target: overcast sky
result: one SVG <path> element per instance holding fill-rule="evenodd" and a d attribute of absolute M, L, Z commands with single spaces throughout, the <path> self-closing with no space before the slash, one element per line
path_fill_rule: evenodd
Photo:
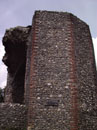
<path fill-rule="evenodd" d="M 1 61 L 2 57 L 4 54 L 4 50 L 2 44 L 2 38 L 4 34 L 5 30 L 11 27 L 20 26 L 18 25 L 25 26 L 30 25 L 32 22 L 32 17 L 34 13 L 35 10 L 40 10 L 57 11 L 70 12 L 77 16 L 78 17 L 82 20 L 86 22 L 90 27 L 91 33 L 92 36 L 95 49 L 96 51 L 97 45 L 97 0 L 0 0 L 0 87 L 4 87 L 6 83 L 6 68 Z M 95 54 L 97 60 L 97 51 Z"/>

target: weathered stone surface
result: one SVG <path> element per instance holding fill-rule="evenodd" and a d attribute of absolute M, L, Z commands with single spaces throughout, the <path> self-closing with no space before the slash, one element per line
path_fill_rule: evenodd
<path fill-rule="evenodd" d="M 97 92 L 97 81 L 94 57 L 93 47 L 88 25 L 70 13 L 56 12 L 40 11 L 36 11 L 33 20 L 32 28 L 30 27 L 18 27 L 7 30 L 3 39 L 3 43 L 5 47 L 6 53 L 3 59 L 4 63 L 8 66 L 8 75 L 7 86 L 5 92 L 5 102 L 9 103 L 12 102 L 20 104 L 0 104 L 0 116 L 1 126 L 4 130 L 5 125 L 9 127 L 12 123 L 12 127 L 19 129 L 36 130 L 97 130 Z M 24 92 L 25 94 L 25 98 L 26 106 L 21 104 L 24 103 Z M 8 116 L 6 115 L 9 110 Z M 25 127 L 27 122 L 27 128 Z"/>
<path fill-rule="evenodd" d="M 16 130 L 26 130 L 27 120 L 27 110 L 25 105 L 15 104 L 8 103 L 10 104 L 6 103 L 0 103 L 0 130 L 11 130 L 12 128 Z"/>
<path fill-rule="evenodd" d="M 6 52 L 4 57 L 3 58 L 3 62 L 7 65 L 8 69 L 8 73 L 7 86 L 5 90 L 5 102 L 10 102 L 23 103 L 24 97 L 24 84 L 25 72 L 26 56 L 27 45 L 27 41 L 31 28 L 30 26 L 26 27 L 19 27 L 21 26 L 13 28 L 12 28 L 8 30 L 7 29 L 3 38 L 3 45 L 5 46 L 5 50 Z"/>
<path fill-rule="evenodd" d="M 92 40 L 89 28 L 86 24 L 81 21 L 79 21 L 76 17 L 72 17 L 73 25 L 73 35 L 75 36 L 74 39 L 74 53 L 75 57 L 76 71 L 77 89 L 78 96 L 79 110 L 79 129 L 82 130 L 96 130 L 97 128 L 97 123 L 96 125 L 97 119 L 97 85 L 97 81 L 96 70 L 94 54 Z"/>
<path fill-rule="evenodd" d="M 26 47 L 27 39 L 29 35 L 29 33 L 31 29 L 31 27 L 29 26 L 27 27 L 18 27 L 12 28 L 8 30 L 7 29 L 3 38 L 3 44 L 5 47 L 6 54 L 5 55 L 3 58 L 3 62 L 8 66 L 8 71 L 12 73 L 15 73 L 16 70 L 20 60 L 23 58 L 24 61 L 23 55 L 24 56 L 25 54 L 23 53 L 26 53 Z"/>
<path fill-rule="evenodd" d="M 97 107 L 97 92 L 96 94 L 97 89 L 95 77 L 96 74 L 92 43 L 88 25 L 73 15 L 69 13 L 57 12 L 37 11 L 34 16 L 33 22 L 32 35 L 32 52 L 31 59 L 30 74 L 27 78 L 31 79 L 30 80 L 27 86 L 26 91 L 29 85 L 28 96 L 28 130 L 97 130 L 97 117 L 96 113 Z"/>

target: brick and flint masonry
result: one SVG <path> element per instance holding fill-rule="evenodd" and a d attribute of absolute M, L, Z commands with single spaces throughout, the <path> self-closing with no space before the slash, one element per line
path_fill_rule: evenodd
<path fill-rule="evenodd" d="M 89 26 L 84 22 L 72 14 L 71 13 L 63 12 L 40 11 L 36 11 L 33 18 L 32 26 L 24 27 L 17 27 L 7 30 L 3 39 L 3 43 L 5 47 L 6 53 L 3 59 L 4 63 L 8 66 L 8 76 L 7 85 L 5 91 L 5 102 L 0 104 L 0 112 L 7 114 L 3 109 L 6 105 L 11 104 L 11 109 L 8 110 L 16 111 L 17 120 L 14 124 L 19 124 L 15 126 L 18 130 L 22 129 L 33 130 L 97 130 L 97 96 L 96 73 L 96 69 L 95 64 L 93 46 Z M 0 118 L 0 123 L 3 124 L 0 128 L 9 127 L 13 125 L 8 125 L 7 121 L 3 122 L 3 114 L 1 120 Z M 23 109 L 25 114 L 23 116 L 23 121 L 20 117 L 20 113 L 17 114 L 18 109 L 21 110 Z M 10 120 L 14 120 L 15 116 L 14 112 L 8 115 Z M 13 110 L 12 105 L 17 106 L 17 109 Z M 26 125 L 23 124 L 24 120 Z M 7 57 L 10 56 L 10 59 Z M 12 124 L 10 121 L 9 124 Z"/>

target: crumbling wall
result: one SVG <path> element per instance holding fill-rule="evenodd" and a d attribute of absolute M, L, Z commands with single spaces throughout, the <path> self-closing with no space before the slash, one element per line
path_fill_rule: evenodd
<path fill-rule="evenodd" d="M 3 61 L 8 68 L 7 67 L 8 72 L 7 85 L 5 89 L 5 102 L 9 102 L 22 103 L 24 102 L 24 84 L 25 74 L 26 58 L 27 43 L 27 39 L 29 35 L 31 28 L 30 26 L 26 27 L 18 27 L 12 28 L 8 30 L 7 29 L 3 38 L 3 45 L 5 46 L 5 50 L 6 52 L 4 58 L 3 56 Z"/>
<path fill-rule="evenodd" d="M 29 101 L 28 108 L 28 130 L 34 129 L 35 130 L 93 130 L 97 130 L 97 113 L 96 115 L 97 107 L 97 89 L 95 77 L 96 72 L 95 69 L 95 65 L 93 51 L 92 43 L 88 25 L 73 15 L 69 13 L 57 12 L 37 11 L 34 16 L 33 22 L 32 39 L 32 50 L 31 59 L 30 74 L 28 78 L 30 79 L 29 84 L 29 92 L 28 97 Z"/>
<path fill-rule="evenodd" d="M 0 130 L 12 130 L 10 129 L 17 130 L 26 130 L 27 120 L 27 110 L 25 105 L 15 104 L 8 103 L 10 104 L 6 103 L 0 103 Z"/>
<path fill-rule="evenodd" d="M 24 103 L 24 98 L 25 88 L 24 86 L 25 82 L 25 78 L 26 60 L 26 54 L 28 46 L 28 38 L 30 34 L 31 27 L 30 26 L 26 27 L 19 27 L 12 28 L 8 30 L 7 29 L 3 38 L 3 44 L 5 47 L 5 54 L 3 58 L 3 61 L 7 67 L 8 74 L 7 81 L 7 85 L 5 89 L 5 92 L 4 103 L 0 103 L 0 130 L 8 130 L 12 129 L 19 130 L 26 130 L 27 122 L 27 106 L 25 105 L 20 105 Z"/>
<path fill-rule="evenodd" d="M 93 49 L 91 38 L 88 25 L 73 15 L 69 13 L 57 12 L 37 11 L 34 16 L 33 21 L 32 27 L 18 27 L 7 30 L 3 39 L 3 43 L 5 47 L 6 53 L 3 58 L 3 62 L 8 66 L 8 73 L 7 86 L 5 90 L 5 101 L 9 104 L 0 104 L 0 130 L 6 129 L 6 128 L 10 129 L 11 127 L 15 129 L 22 130 L 26 129 L 31 130 L 65 130 L 97 130 L 97 116 L 96 112 L 97 108 L 97 96 L 96 75 L 94 58 Z M 24 102 L 24 92 L 25 94 L 26 105 L 19 105 Z M 10 104 L 12 103 L 20 103 L 18 104 Z"/>

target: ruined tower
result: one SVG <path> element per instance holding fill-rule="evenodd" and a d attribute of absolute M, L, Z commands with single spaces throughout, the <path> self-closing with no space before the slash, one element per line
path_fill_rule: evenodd
<path fill-rule="evenodd" d="M 34 15 L 33 20 L 32 27 L 23 28 L 18 30 L 18 41 L 16 37 L 15 42 L 18 44 L 13 44 L 15 50 L 13 53 L 18 53 L 16 62 L 15 67 L 17 71 L 14 72 L 14 70 L 9 68 L 14 68 L 14 66 L 12 67 L 7 63 L 9 69 L 9 73 L 8 77 L 9 89 L 7 85 L 6 92 L 6 102 L 19 103 L 25 104 L 27 108 L 27 114 L 26 112 L 27 122 L 27 130 L 97 130 L 97 99 L 96 70 L 94 57 L 93 46 L 89 26 L 78 18 L 70 13 L 58 12 L 40 11 L 36 11 Z M 6 47 L 8 54 L 10 49 L 5 43 L 5 49 Z M 3 59 L 6 65 L 6 58 L 9 58 L 5 55 Z M 21 38 L 23 36 L 23 41 L 19 43 Z M 3 41 L 6 43 L 6 36 Z M 10 74 L 14 74 L 11 77 L 10 78 Z M 18 55 L 22 53 L 21 57 Z M 17 100 L 18 94 L 19 92 L 19 97 Z M 20 32 L 23 30 L 23 33 Z M 20 91 L 17 89 L 20 88 Z M 14 31 L 13 29 L 12 35 Z M 17 64 L 20 63 L 20 65 Z"/>
<path fill-rule="evenodd" d="M 25 85 L 26 89 L 26 98 L 28 102 L 28 129 L 35 130 L 90 130 L 97 129 L 97 124 L 96 126 L 97 119 L 95 114 L 97 109 L 96 106 L 97 99 L 96 90 L 96 81 L 95 77 L 96 75 L 94 58 L 93 47 L 90 33 L 88 25 L 76 17 L 69 13 L 48 12 L 44 11 L 39 11 L 35 13 L 33 20 L 31 38 L 32 36 L 31 47 L 31 51 L 30 74 L 25 76 L 29 78 L 29 82 Z"/>

